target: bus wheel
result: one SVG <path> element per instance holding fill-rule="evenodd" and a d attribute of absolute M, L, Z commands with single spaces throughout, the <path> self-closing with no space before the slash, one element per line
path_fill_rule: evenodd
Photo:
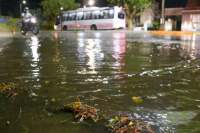
<path fill-rule="evenodd" d="M 92 25 L 91 28 L 91 30 L 97 30 L 97 29 L 96 25 Z"/>
<path fill-rule="evenodd" d="M 64 25 L 63 30 L 67 31 L 69 29 L 67 28 L 69 27 L 65 26 Z"/>

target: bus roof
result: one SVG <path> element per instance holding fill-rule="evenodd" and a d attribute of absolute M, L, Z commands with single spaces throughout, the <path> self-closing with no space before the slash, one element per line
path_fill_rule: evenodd
<path fill-rule="evenodd" d="M 70 13 L 74 12 L 72 13 L 77 12 L 81 12 L 82 10 L 82 12 L 86 11 L 90 11 L 99 10 L 109 9 L 111 7 L 87 7 L 85 8 L 79 8 L 76 10 L 62 11 L 62 13 Z"/>

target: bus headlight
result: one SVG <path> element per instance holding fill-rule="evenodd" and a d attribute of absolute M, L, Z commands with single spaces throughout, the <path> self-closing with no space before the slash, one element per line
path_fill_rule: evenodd
<path fill-rule="evenodd" d="M 55 31 L 57 28 L 57 26 L 55 24 L 54 27 Z"/>

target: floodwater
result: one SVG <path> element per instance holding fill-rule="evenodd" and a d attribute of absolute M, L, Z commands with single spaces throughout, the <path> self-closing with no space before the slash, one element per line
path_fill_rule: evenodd
<path fill-rule="evenodd" d="M 7 97 L 7 94 L 0 93 L 0 133 L 24 133 L 22 132 L 34 133 L 105 133 L 109 131 L 105 128 L 106 120 L 102 119 L 95 124 L 89 126 L 88 124 L 77 124 L 73 114 L 55 111 L 67 104 L 77 102 L 77 96 L 80 97 L 81 102 L 99 109 L 99 113 L 100 117 L 115 118 L 117 115 L 119 118 L 126 117 L 137 119 L 149 126 L 155 133 L 162 133 L 166 132 L 175 133 L 195 133 L 200 132 L 200 59 L 200 35 L 170 36 L 172 35 L 151 35 L 147 33 L 140 33 L 136 34 L 120 31 L 98 31 L 96 32 L 44 32 L 36 36 L 29 34 L 25 36 L 15 35 L 12 42 L 0 47 L 0 83 L 14 83 L 19 87 L 15 90 L 18 95 L 12 98 Z M 140 103 L 135 103 L 132 97 L 140 98 L 144 101 Z M 91 121 L 85 121 L 91 124 Z"/>

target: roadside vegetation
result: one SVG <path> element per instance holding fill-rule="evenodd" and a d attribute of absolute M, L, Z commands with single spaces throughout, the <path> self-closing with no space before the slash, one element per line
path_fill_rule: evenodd
<path fill-rule="evenodd" d="M 21 25 L 21 19 L 19 18 L 12 18 L 8 19 L 2 23 L 1 22 L 1 27 L 0 31 L 12 32 L 13 31 L 13 27 L 15 27 L 15 31 L 18 32 L 20 31 Z M 38 21 L 38 25 L 41 31 L 42 30 L 53 30 L 53 28 L 51 24 L 47 21 Z"/>
<path fill-rule="evenodd" d="M 2 23 L 1 24 L 1 31 L 12 31 L 14 25 L 15 28 L 15 31 L 19 31 L 20 29 L 20 23 L 21 19 L 17 18 L 11 18 L 9 19 L 8 19 Z"/>

